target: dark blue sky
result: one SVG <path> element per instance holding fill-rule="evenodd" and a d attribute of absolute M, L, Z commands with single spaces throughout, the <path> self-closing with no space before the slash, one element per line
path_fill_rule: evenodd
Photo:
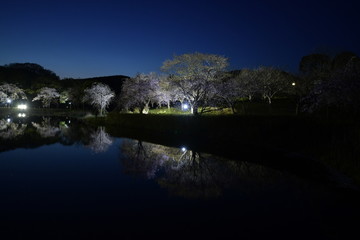
<path fill-rule="evenodd" d="M 333 52 L 347 50 L 360 54 L 360 9 L 356 1 L 240 1 L 221 0 L 215 1 L 179 1 L 133 0 L 129 1 L 91 0 L 4 0 L 0 6 L 0 65 L 16 62 L 30 62 L 37 63 L 55 72 L 61 77 L 90 77 L 121 74 L 131 76 L 139 72 L 158 71 L 164 61 L 175 55 L 194 52 L 218 54 L 229 58 L 231 69 L 269 65 L 277 66 L 289 71 L 296 71 L 302 56 L 317 51 Z"/>

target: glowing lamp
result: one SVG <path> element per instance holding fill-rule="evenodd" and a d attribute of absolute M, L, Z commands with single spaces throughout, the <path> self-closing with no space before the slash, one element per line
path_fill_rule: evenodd
<path fill-rule="evenodd" d="M 292 86 L 295 86 L 297 84 L 294 82 L 292 82 Z"/>
<path fill-rule="evenodd" d="M 183 109 L 186 110 L 189 108 L 188 104 L 183 104 Z"/>
<path fill-rule="evenodd" d="M 7 99 L 7 101 L 6 102 L 10 104 L 11 103 L 11 99 Z"/>
<path fill-rule="evenodd" d="M 182 147 L 181 150 L 183 152 L 185 152 L 187 149 L 184 147 Z"/>
<path fill-rule="evenodd" d="M 20 104 L 16 107 L 19 109 L 23 110 L 27 109 L 27 105 L 23 104 Z"/>

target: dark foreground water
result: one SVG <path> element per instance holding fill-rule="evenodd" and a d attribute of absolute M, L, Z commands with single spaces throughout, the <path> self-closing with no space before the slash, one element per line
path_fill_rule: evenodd
<path fill-rule="evenodd" d="M 238 159 L 229 159 L 193 151 L 185 146 L 169 147 L 136 140 L 111 137 L 104 128 L 93 129 L 67 119 L 56 119 L 42 118 L 34 119 L 13 118 L 0 120 L 0 239 L 266 239 L 357 239 L 359 235 L 359 192 L 349 187 L 346 180 L 334 170 L 314 164 L 315 172 L 322 178 L 297 173 L 313 169 L 308 165 L 300 171 L 259 164 L 256 160 L 242 157 L 241 148 L 232 150 L 238 153 Z"/>

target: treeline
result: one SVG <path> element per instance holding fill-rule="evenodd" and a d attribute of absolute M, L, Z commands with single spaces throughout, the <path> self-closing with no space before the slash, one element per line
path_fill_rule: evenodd
<path fill-rule="evenodd" d="M 278 68 L 261 66 L 253 69 L 244 69 L 230 72 L 226 71 L 228 64 L 228 58 L 216 55 L 196 53 L 177 56 L 164 62 L 161 68 L 165 75 L 158 75 L 154 73 L 146 74 L 139 74 L 133 78 L 125 81 L 121 93 L 119 102 L 124 110 L 139 108 L 141 113 L 147 113 L 151 105 L 165 105 L 169 107 L 175 102 L 185 103 L 189 105 L 193 114 L 198 114 L 223 108 L 229 108 L 234 113 L 238 113 L 237 106 L 245 101 L 264 101 L 271 105 L 274 98 L 281 98 L 292 99 L 296 104 L 296 112 L 340 112 L 354 114 L 358 114 L 360 110 L 360 59 L 356 54 L 349 52 L 342 52 L 333 57 L 323 54 L 312 54 L 303 57 L 299 64 L 299 74 L 293 74 Z"/>
<path fill-rule="evenodd" d="M 15 101 L 23 99 L 32 100 L 42 91 L 47 88 L 54 89 L 60 95 L 53 99 L 52 99 L 50 103 L 56 106 L 72 102 L 71 103 L 73 107 L 83 107 L 84 101 L 83 103 L 84 90 L 96 82 L 100 82 L 109 86 L 114 90 L 116 94 L 120 94 L 121 88 L 123 81 L 129 77 L 121 75 L 87 78 L 78 79 L 70 78 L 61 79 L 54 72 L 50 71 L 35 63 L 15 63 L 2 66 L 0 66 L 0 85 L 3 86 L 0 90 L 0 104 L 7 105 L 7 100 Z M 31 104 L 36 107 L 44 106 L 41 101 L 35 101 Z M 21 95 L 20 89 L 23 93 Z"/>
<path fill-rule="evenodd" d="M 188 106 L 194 115 L 226 108 L 230 109 L 234 114 L 238 113 L 238 105 L 244 102 L 263 101 L 271 105 L 274 98 L 286 98 L 295 101 L 299 112 L 324 112 L 334 111 L 358 114 L 360 107 L 360 58 L 352 52 L 343 52 L 333 56 L 322 54 L 311 54 L 303 57 L 299 63 L 299 73 L 295 74 L 284 71 L 278 68 L 261 66 L 253 69 L 243 69 L 235 71 L 227 71 L 229 63 L 227 58 L 218 55 L 197 53 L 179 55 L 165 61 L 161 67 L 162 74 L 151 73 L 147 74 L 141 73 L 131 78 L 124 76 L 116 76 L 82 79 L 60 79 L 56 74 L 36 64 L 12 64 L 0 67 L 0 102 L 5 104 L 8 99 L 14 100 L 24 98 L 28 98 L 35 102 L 40 101 L 44 107 L 49 107 L 52 103 L 59 104 L 70 104 L 74 107 L 79 107 L 85 104 L 94 106 L 101 114 L 111 102 L 110 109 L 133 111 L 137 108 L 140 113 L 147 113 L 150 108 L 165 106 L 169 108 L 178 103 L 182 106 Z"/>

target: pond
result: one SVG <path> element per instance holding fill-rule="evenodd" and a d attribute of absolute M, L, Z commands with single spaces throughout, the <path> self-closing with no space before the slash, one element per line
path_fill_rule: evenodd
<path fill-rule="evenodd" d="M 104 127 L 91 127 L 74 119 L 62 118 L 27 117 L 19 116 L 0 119 L 0 203 L 1 239 L 28 239 L 32 238 L 61 239 L 140 239 L 148 238 L 169 239 L 238 239 L 273 237 L 279 239 L 344 239 L 357 233 L 360 197 L 357 190 L 348 186 L 345 178 L 335 171 L 316 162 L 306 162 L 303 170 L 290 164 L 284 167 L 265 163 L 257 156 L 241 155 L 241 149 L 234 149 L 232 154 L 227 153 L 214 155 L 193 150 L 184 142 L 182 146 L 165 146 L 134 139 L 112 137 Z M 283 162 L 298 161 L 304 157 L 295 154 L 291 156 L 279 156 Z"/>

